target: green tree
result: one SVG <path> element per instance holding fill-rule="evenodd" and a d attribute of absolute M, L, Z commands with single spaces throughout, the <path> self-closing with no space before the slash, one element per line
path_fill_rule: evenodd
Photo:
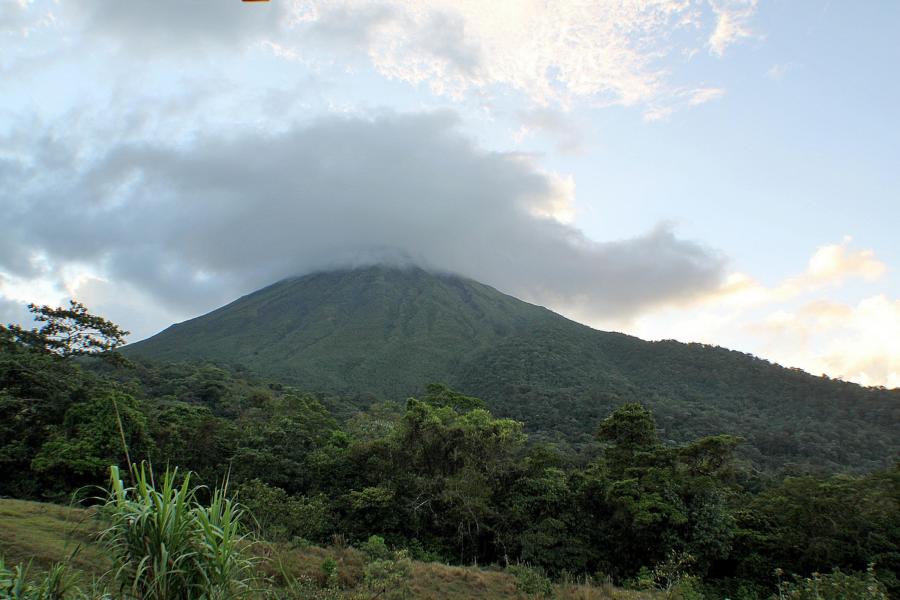
<path fill-rule="evenodd" d="M 147 431 L 146 418 L 132 397 L 118 392 L 107 392 L 82 402 L 75 403 L 67 410 L 62 425 L 48 438 L 32 461 L 32 468 L 47 477 L 57 486 L 62 485 L 61 492 L 98 482 L 110 465 L 127 464 L 125 445 L 133 458 L 149 456 L 153 443 Z"/>
<path fill-rule="evenodd" d="M 43 324 L 38 328 L 26 329 L 16 324 L 0 325 L 0 339 L 21 344 L 31 349 L 64 357 L 84 355 L 107 354 L 125 343 L 125 338 L 129 333 L 113 323 L 101 317 L 91 314 L 83 304 L 70 299 L 69 308 L 60 307 L 56 308 L 29 304 L 28 309 L 34 316 L 34 320 Z"/>

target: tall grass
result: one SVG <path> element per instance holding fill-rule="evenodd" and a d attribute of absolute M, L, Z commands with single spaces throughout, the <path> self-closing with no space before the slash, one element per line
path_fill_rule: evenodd
<path fill-rule="evenodd" d="M 227 486 L 214 490 L 208 507 L 197 500 L 198 488 L 190 486 L 190 473 L 185 474 L 178 484 L 178 469 L 166 470 L 157 486 L 150 468 L 143 464 L 131 468 L 132 487 L 126 487 L 117 467 L 111 467 L 110 493 L 101 511 L 109 520 L 109 525 L 99 535 L 114 564 L 111 575 L 122 597 L 140 600 L 230 600 L 248 597 L 251 579 L 252 561 L 245 557 L 243 550 L 248 546 L 240 524 L 243 510 L 226 496 Z"/>
<path fill-rule="evenodd" d="M 7 567 L 4 561 L 0 557 L 0 599 L 21 600 L 61 600 L 77 590 L 74 586 L 67 567 L 61 563 L 54 564 L 47 573 L 35 583 L 30 582 L 28 575 L 30 564 L 18 565 L 11 569 Z"/>

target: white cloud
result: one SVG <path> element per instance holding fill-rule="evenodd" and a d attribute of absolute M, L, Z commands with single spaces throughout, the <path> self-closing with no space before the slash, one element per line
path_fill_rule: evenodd
<path fill-rule="evenodd" d="M 58 11 L 68 27 L 86 39 L 112 41 L 120 54 L 185 61 L 200 60 L 209 48 L 238 50 L 263 45 L 279 56 L 311 64 L 318 62 L 347 65 L 363 60 L 386 78 L 427 86 L 435 93 L 456 98 L 473 97 L 478 99 L 515 92 L 537 106 L 614 105 L 647 107 L 649 118 L 722 95 L 712 87 L 676 81 L 671 67 L 706 43 L 714 54 L 721 55 L 728 46 L 750 35 L 750 23 L 756 11 L 756 2 L 707 0 L 614 0 L 547 3 L 540 0 L 500 0 L 486 4 L 479 0 L 297 0 L 251 6 L 238 2 L 182 2 L 174 0 L 135 4 L 112 0 L 67 0 Z"/>
<path fill-rule="evenodd" d="M 786 62 L 788 63 L 775 64 L 767 71 L 766 75 L 771 79 L 779 81 L 786 77 L 790 73 L 800 68 L 800 64 L 793 62 Z"/>
<path fill-rule="evenodd" d="M 716 88 L 707 87 L 703 88 L 699 88 L 691 91 L 688 103 L 691 106 L 696 106 L 715 100 L 722 98 L 725 94 L 725 90 L 721 88 Z"/>
<path fill-rule="evenodd" d="M 644 113 L 644 120 L 648 122 L 664 121 L 679 110 L 692 108 L 723 98 L 726 92 L 723 88 L 707 87 L 698 87 L 674 90 L 661 102 L 650 102 Z"/>
<path fill-rule="evenodd" d="M 708 41 L 708 45 L 711 53 L 719 57 L 723 56 L 728 47 L 745 39 L 755 37 L 749 24 L 757 9 L 757 0 L 711 0 L 711 5 L 716 16 L 716 26 Z"/>
<path fill-rule="evenodd" d="M 648 311 L 632 320 L 607 323 L 607 327 L 624 329 L 639 336 L 653 339 L 670 338 L 716 344 L 748 351 L 787 366 L 798 367 L 815 374 L 823 373 L 866 385 L 900 386 L 900 299 L 891 300 L 886 294 L 865 295 L 854 303 L 829 298 L 838 289 L 845 295 L 848 283 L 877 282 L 887 273 L 887 266 L 870 250 L 853 248 L 848 236 L 841 243 L 824 245 L 814 250 L 803 273 L 787 278 L 776 286 L 767 287 L 746 274 L 732 273 L 717 290 L 677 306 Z"/>
<path fill-rule="evenodd" d="M 26 37 L 40 29 L 52 26 L 55 22 L 55 17 L 52 11 L 48 8 L 34 6 L 34 2 L 26 0 L 6 0 L 0 4 L 0 35 L 10 35 Z"/>
<path fill-rule="evenodd" d="M 381 20 L 365 30 L 367 51 L 376 69 L 386 76 L 416 84 L 427 83 L 436 92 L 459 96 L 473 90 L 489 91 L 497 85 L 520 91 L 540 106 L 558 104 L 565 106 L 582 99 L 598 105 L 617 104 L 627 106 L 650 104 L 663 105 L 682 94 L 680 87 L 669 84 L 669 72 L 662 61 L 667 56 L 693 50 L 689 35 L 686 42 L 675 33 L 692 31 L 713 20 L 716 24 L 713 46 L 718 52 L 748 34 L 748 24 L 755 11 L 755 2 L 733 6 L 684 0 L 622 0 L 607 2 L 572 2 L 548 4 L 537 0 L 521 0 L 490 3 L 490 7 L 477 0 L 436 0 L 426 3 L 409 0 L 389 3 L 393 17 Z M 344 4 L 311 2 L 319 19 L 327 19 L 330 11 L 345 11 Z M 692 97 L 691 105 L 711 99 L 711 88 Z"/>
<path fill-rule="evenodd" d="M 821 300 L 809 302 L 793 310 L 779 310 L 765 318 L 762 322 L 746 325 L 747 331 L 762 339 L 766 354 L 785 364 L 799 366 L 812 373 L 825 373 L 831 376 L 868 385 L 883 385 L 887 387 L 900 387 L 900 299 L 892 301 L 882 294 L 859 300 L 855 305 Z"/>
<path fill-rule="evenodd" d="M 537 133 L 552 136 L 556 141 L 556 149 L 560 152 L 566 154 L 575 154 L 583 152 L 585 148 L 584 137 L 587 124 L 574 119 L 567 113 L 561 110 L 544 107 L 520 111 L 517 116 L 522 125 L 512 136 L 518 142 L 522 142 L 524 138 Z"/>
<path fill-rule="evenodd" d="M 707 296 L 706 300 L 713 303 L 738 307 L 751 307 L 780 302 L 784 302 L 828 288 L 837 287 L 850 280 L 876 281 L 887 272 L 887 267 L 870 249 L 856 250 L 851 248 L 852 238 L 847 236 L 840 243 L 820 246 L 813 252 L 804 271 L 798 275 L 787 278 L 775 287 L 767 287 L 752 277 L 744 273 L 731 273 L 721 287 Z"/>
<path fill-rule="evenodd" d="M 853 239 L 848 236 L 839 244 L 826 245 L 818 248 L 811 258 L 806 271 L 799 284 L 809 286 L 835 284 L 841 284 L 846 278 L 858 277 L 870 281 L 879 279 L 887 270 L 886 265 L 877 258 L 872 250 L 865 250 L 853 251 L 848 248 Z"/>

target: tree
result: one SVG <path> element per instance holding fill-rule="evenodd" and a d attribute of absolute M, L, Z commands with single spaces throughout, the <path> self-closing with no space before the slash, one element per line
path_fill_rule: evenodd
<path fill-rule="evenodd" d="M 63 497 L 68 490 L 102 481 L 102 473 L 110 466 L 127 462 L 128 452 L 135 457 L 148 457 L 153 446 L 153 441 L 147 429 L 146 417 L 133 397 L 114 390 L 98 391 L 95 396 L 72 404 L 66 412 L 62 424 L 54 429 L 32 461 L 32 469 L 59 485 L 58 494 Z"/>
<path fill-rule="evenodd" d="M 608 445 L 604 452 L 605 459 L 612 475 L 617 478 L 623 478 L 628 470 L 654 463 L 660 458 L 662 447 L 657 434 L 655 421 L 652 412 L 639 403 L 625 403 L 599 424 L 597 438 Z"/>
<path fill-rule="evenodd" d="M 28 309 L 34 316 L 34 320 L 44 324 L 39 328 L 26 329 L 16 324 L 0 325 L 0 340 L 17 342 L 33 350 L 63 357 L 86 355 L 107 354 L 125 343 L 125 338 L 129 333 L 113 323 L 101 317 L 91 314 L 83 304 L 70 299 L 68 308 L 60 307 L 54 308 L 29 304 Z"/>
<path fill-rule="evenodd" d="M 613 444 L 618 448 L 632 452 L 651 449 L 659 445 L 655 422 L 651 412 L 639 403 L 626 403 L 620 407 L 602 422 L 598 429 L 598 437 L 603 441 Z"/>

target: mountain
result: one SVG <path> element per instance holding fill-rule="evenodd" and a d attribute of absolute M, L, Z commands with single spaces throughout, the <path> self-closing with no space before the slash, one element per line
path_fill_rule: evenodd
<path fill-rule="evenodd" d="M 642 401 L 653 408 L 664 439 L 677 443 L 703 435 L 730 433 L 744 437 L 743 455 L 763 467 L 863 471 L 889 464 L 900 453 L 900 391 L 869 388 L 785 368 L 742 353 L 711 346 L 670 341 L 648 342 L 620 333 L 600 332 L 466 278 L 411 268 L 373 267 L 317 273 L 284 280 L 248 295 L 210 313 L 170 327 L 155 336 L 126 347 L 127 356 L 158 361 L 210 361 L 227 366 L 239 365 L 261 376 L 305 389 L 359 398 L 371 395 L 386 399 L 401 399 L 420 392 L 429 382 L 444 382 L 463 392 L 484 398 L 495 413 L 523 420 L 536 437 L 577 445 L 589 444 L 598 422 L 623 401 Z"/>

